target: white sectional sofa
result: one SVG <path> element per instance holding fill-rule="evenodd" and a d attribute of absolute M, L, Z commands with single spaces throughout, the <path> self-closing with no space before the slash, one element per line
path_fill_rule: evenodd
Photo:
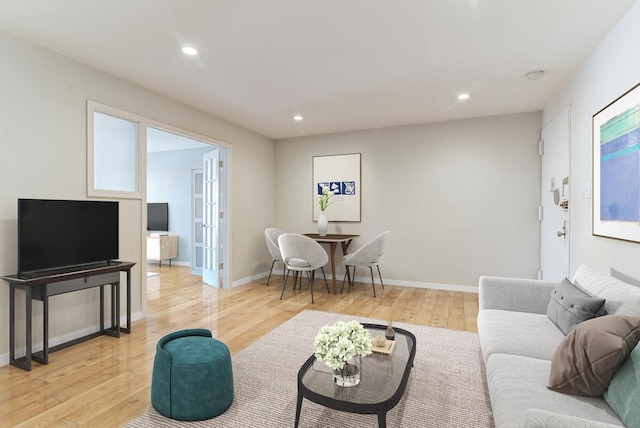
<path fill-rule="evenodd" d="M 565 336 L 547 316 L 547 305 L 558 282 L 495 277 L 480 277 L 480 310 L 478 318 L 478 329 L 496 428 L 513 427 L 601 427 L 624 426 L 620 418 L 608 405 L 602 397 L 594 398 L 558 393 L 547 388 L 552 357 L 558 345 Z M 605 314 L 631 315 L 640 316 L 640 288 L 603 274 L 585 266 L 581 266 L 572 281 L 593 296 L 605 298 Z"/>

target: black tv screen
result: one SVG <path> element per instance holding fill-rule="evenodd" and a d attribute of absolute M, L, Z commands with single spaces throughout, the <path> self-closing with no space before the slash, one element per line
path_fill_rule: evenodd
<path fill-rule="evenodd" d="M 84 201 L 62 200 L 18 199 L 18 273 L 21 273 L 67 267 L 117 260 L 119 256 L 119 204 L 115 201 Z"/>
<path fill-rule="evenodd" d="M 169 231 L 168 203 L 147 203 L 147 231 Z"/>

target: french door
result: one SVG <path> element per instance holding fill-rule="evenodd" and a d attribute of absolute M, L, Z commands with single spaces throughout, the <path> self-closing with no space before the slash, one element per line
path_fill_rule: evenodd
<path fill-rule="evenodd" d="M 220 159 L 220 149 L 215 149 L 203 155 L 203 221 L 202 225 L 203 233 L 203 254 L 202 281 L 207 284 L 216 288 L 221 288 L 223 284 L 222 277 L 220 270 L 225 266 L 219 262 L 221 243 L 219 237 L 220 220 L 223 215 L 219 205 L 220 199 L 220 188 L 221 182 L 219 173 L 222 166 Z"/>
<path fill-rule="evenodd" d="M 192 190 L 191 195 L 192 211 L 192 249 L 191 266 L 192 274 L 202 276 L 203 258 L 203 243 L 204 239 L 203 218 L 203 210 L 204 206 L 203 201 L 204 174 L 202 168 L 191 170 L 191 186 Z"/>

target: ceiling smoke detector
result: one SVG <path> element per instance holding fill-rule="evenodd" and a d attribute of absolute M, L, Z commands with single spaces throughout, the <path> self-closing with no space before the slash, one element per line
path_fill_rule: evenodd
<path fill-rule="evenodd" d="M 538 80 L 542 78 L 544 76 L 545 72 L 542 70 L 535 70 L 537 71 L 532 71 L 528 72 L 525 76 L 528 80 Z"/>

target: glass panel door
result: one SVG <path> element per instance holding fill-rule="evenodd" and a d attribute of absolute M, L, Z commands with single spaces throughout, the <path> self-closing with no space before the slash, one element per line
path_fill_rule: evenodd
<path fill-rule="evenodd" d="M 219 216 L 218 201 L 219 196 L 218 187 L 218 177 L 219 153 L 217 149 L 207 153 L 203 157 L 203 169 L 204 173 L 203 188 L 203 210 L 204 218 L 203 229 L 204 233 L 203 250 L 204 255 L 202 275 L 203 282 L 216 288 L 220 287 L 218 275 L 218 214 Z"/>
<path fill-rule="evenodd" d="M 204 203 L 203 200 L 204 175 L 202 169 L 194 169 L 192 172 L 192 252 L 191 260 L 192 274 L 197 275 L 202 275 L 203 259 L 203 243 L 204 239 L 203 218 Z"/>

